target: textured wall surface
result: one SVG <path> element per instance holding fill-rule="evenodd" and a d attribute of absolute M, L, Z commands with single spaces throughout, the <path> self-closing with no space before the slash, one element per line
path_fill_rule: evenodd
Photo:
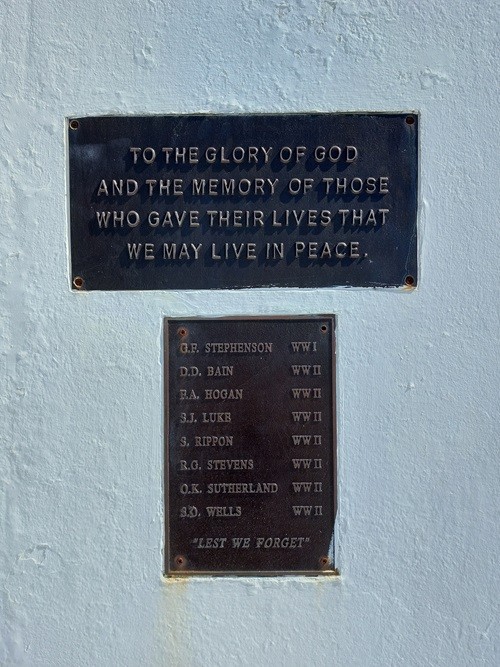
<path fill-rule="evenodd" d="M 499 665 L 498 506 L 499 502 L 498 355 L 498 79 L 498 3 L 430 0 L 141 0 L 69 0 L 1 0 L 0 175 L 1 349 L 2 353 L 0 483 L 0 665 L 69 666 L 176 666 L 289 665 L 296 666 Z M 240 292 L 72 293 L 69 286 L 64 118 L 73 114 L 363 110 L 402 111 L 421 111 L 421 282 L 414 293 L 378 290 L 249 290 Z M 339 456 L 338 579 L 208 579 L 165 582 L 162 578 L 162 425 L 161 318 L 165 316 L 326 313 L 338 313 Z"/>

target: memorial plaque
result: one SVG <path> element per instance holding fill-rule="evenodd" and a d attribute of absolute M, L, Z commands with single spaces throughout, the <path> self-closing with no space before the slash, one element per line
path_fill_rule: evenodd
<path fill-rule="evenodd" d="M 74 118 L 68 122 L 71 277 L 74 290 L 209 289 L 259 287 L 329 287 L 333 286 L 414 287 L 417 283 L 417 195 L 418 115 L 414 114 L 315 114 L 215 115 Z"/>
<path fill-rule="evenodd" d="M 334 570 L 334 527 L 336 504 L 335 342 L 335 321 L 332 315 L 288 318 L 166 319 L 164 334 L 165 394 L 165 505 L 166 527 L 165 572 L 170 575 L 235 574 L 263 575 L 284 574 L 332 574 Z"/>

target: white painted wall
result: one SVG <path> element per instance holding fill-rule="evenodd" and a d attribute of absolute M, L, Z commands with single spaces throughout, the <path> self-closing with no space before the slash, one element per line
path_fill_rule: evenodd
<path fill-rule="evenodd" d="M 498 44 L 494 43 L 499 11 L 495 0 L 443 2 L 439 0 L 147 0 L 1 0 L 0 137 L 1 348 L 5 381 L 1 387 L 0 514 L 0 664 L 5 665 L 64 666 L 195 666 L 270 665 L 358 667 L 400 665 L 499 665 L 498 599 L 498 350 Z M 64 117 L 75 115 L 213 111 L 408 110 L 421 111 L 421 276 L 416 292 L 348 290 L 254 290 L 240 292 L 72 293 L 69 286 L 65 177 Z M 162 316 L 325 313 L 338 313 L 339 453 L 339 579 L 238 579 L 162 580 L 162 401 L 160 340 Z"/>

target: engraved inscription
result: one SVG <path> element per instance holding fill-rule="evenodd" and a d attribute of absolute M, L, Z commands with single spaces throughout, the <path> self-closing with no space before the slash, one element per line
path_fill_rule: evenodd
<path fill-rule="evenodd" d="M 416 214 L 417 199 L 418 116 L 403 114 L 363 114 L 229 115 L 82 118 L 68 128 L 72 271 L 75 289 L 198 289 L 266 286 L 416 286 L 417 272 Z M 404 282 L 409 274 L 414 282 Z"/>
<path fill-rule="evenodd" d="M 335 515 L 335 429 L 333 373 L 334 325 L 333 317 L 166 321 L 165 334 L 167 369 L 167 459 L 168 463 L 166 509 L 168 517 L 166 571 L 172 574 L 245 572 L 251 574 L 289 572 L 315 573 L 333 571 L 333 526 Z M 187 354 L 196 357 L 195 364 L 186 363 Z"/>

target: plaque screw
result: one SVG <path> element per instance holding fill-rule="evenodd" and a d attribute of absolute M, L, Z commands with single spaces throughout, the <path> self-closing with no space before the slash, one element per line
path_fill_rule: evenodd
<path fill-rule="evenodd" d="M 407 275 L 405 279 L 405 285 L 409 286 L 413 286 L 415 283 L 415 279 L 413 276 L 409 275 Z"/>
<path fill-rule="evenodd" d="M 78 276 L 76 276 L 73 280 L 73 284 L 76 289 L 82 289 L 84 284 L 84 281 L 82 277 Z"/>
<path fill-rule="evenodd" d="M 326 324 L 322 324 L 324 325 L 321 325 L 320 329 L 322 333 L 326 333 L 328 329 L 328 328 Z"/>
<path fill-rule="evenodd" d="M 178 567 L 182 567 L 185 565 L 185 561 L 186 562 L 184 557 L 179 555 L 180 556 L 176 556 L 175 561 L 176 566 Z"/>
<path fill-rule="evenodd" d="M 180 337 L 184 337 L 186 336 L 188 332 L 186 328 L 182 327 L 178 329 L 178 334 Z"/>
<path fill-rule="evenodd" d="M 71 120 L 69 124 L 69 126 L 72 130 L 76 130 L 79 128 L 79 124 L 78 120 Z"/>
<path fill-rule="evenodd" d="M 329 564 L 329 558 L 326 556 L 322 556 L 319 560 L 319 562 L 320 566 L 324 568 L 325 567 Z"/>
<path fill-rule="evenodd" d="M 413 125 L 415 122 L 415 118 L 412 116 L 407 116 L 405 120 L 408 125 Z"/>

